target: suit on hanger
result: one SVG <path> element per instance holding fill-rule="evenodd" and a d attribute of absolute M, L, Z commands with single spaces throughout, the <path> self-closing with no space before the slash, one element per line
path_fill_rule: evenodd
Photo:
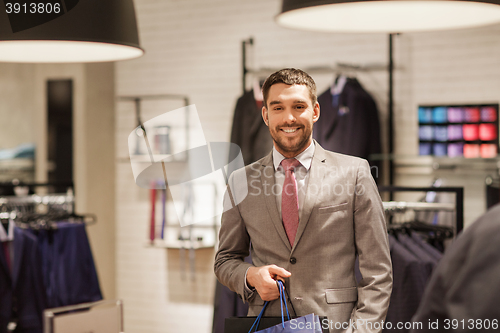
<path fill-rule="evenodd" d="M 234 113 L 231 135 L 231 142 L 237 144 L 241 149 L 245 165 L 252 163 L 265 156 L 272 149 L 273 143 L 268 127 L 262 120 L 261 108 L 259 108 L 255 99 L 253 91 L 248 91 L 240 97 L 237 102 Z"/>
<path fill-rule="evenodd" d="M 318 97 L 318 101 L 321 107 L 321 116 L 314 126 L 313 136 L 326 150 L 368 159 L 371 154 L 381 154 L 380 128 L 378 114 L 378 110 L 374 100 L 363 88 L 356 78 L 348 78 L 339 96 L 334 98 L 330 88 L 323 93 Z M 370 165 L 376 165 L 379 169 L 381 164 L 369 160 Z M 374 174 L 375 180 L 380 173 L 379 171 L 378 175 Z"/>
<path fill-rule="evenodd" d="M 398 241 L 417 257 L 423 264 L 423 265 L 425 267 L 426 279 L 427 282 L 430 277 L 434 269 L 437 264 L 437 260 L 435 259 L 426 252 L 418 245 L 415 242 L 410 236 L 401 233 L 398 237 Z"/>
<path fill-rule="evenodd" d="M 444 255 L 435 248 L 423 240 L 421 236 L 416 233 L 412 233 L 411 236 L 414 241 L 427 253 L 438 262 L 442 257 Z"/>
<path fill-rule="evenodd" d="M 43 274 L 48 306 L 52 308 L 102 300 L 102 296 L 98 278 L 84 223 L 78 223 L 58 222 L 56 230 L 41 230 L 37 232 L 38 246 L 42 259 L 42 270 Z"/>
<path fill-rule="evenodd" d="M 37 246 L 37 239 L 27 231 L 16 227 L 14 230 L 14 260 L 12 263 L 12 272 L 9 271 L 3 250 L 0 246 L 1 255 L 0 256 L 0 333 L 7 333 L 7 324 L 11 321 L 13 314 L 12 310 L 15 304 L 17 308 L 18 324 L 15 333 L 43 333 L 43 311 L 46 307 L 46 299 L 41 266 L 41 262 Z"/>
<path fill-rule="evenodd" d="M 300 214 L 298 230 L 292 247 L 289 242 L 279 214 L 276 198 L 272 191 L 275 181 L 272 152 L 260 160 L 233 173 L 229 183 L 231 189 L 246 185 L 233 183 L 234 179 L 241 175 L 247 179 L 248 195 L 236 206 L 223 213 L 220 234 L 220 240 L 215 262 L 215 273 L 220 281 L 238 294 L 245 301 L 249 302 L 249 315 L 258 315 L 264 302 L 255 290 L 249 294 L 245 285 L 246 270 L 252 265 L 242 260 L 249 252 L 250 240 L 253 266 L 276 264 L 292 273 L 290 278 L 285 279 L 285 284 L 298 316 L 305 315 L 313 312 L 318 315 L 325 315 L 334 323 L 342 323 L 364 319 L 378 323 L 385 318 L 392 286 L 391 264 L 383 208 L 377 188 L 370 174 L 368 164 L 365 160 L 324 150 L 318 143 L 314 141 L 315 149 L 310 170 L 310 176 L 303 207 Z M 265 315 L 273 316 L 280 315 L 280 303 L 275 301 L 269 304 Z M 360 270 L 364 279 L 357 285 L 354 272 L 355 256 L 359 255 Z M 352 328 L 337 330 L 330 328 L 331 332 L 349 332 Z M 225 204 L 230 203 L 229 194 L 225 193 Z M 366 332 L 362 327 L 357 332 Z"/>
<path fill-rule="evenodd" d="M 390 332 L 403 333 L 408 332 L 408 329 L 397 329 L 397 322 L 409 322 L 419 306 L 427 282 L 425 268 L 423 262 L 406 248 L 393 236 L 389 234 L 389 240 L 391 256 L 393 268 L 393 287 L 390 304 L 387 315 L 386 322 L 392 324 L 391 329 L 383 332 Z"/>

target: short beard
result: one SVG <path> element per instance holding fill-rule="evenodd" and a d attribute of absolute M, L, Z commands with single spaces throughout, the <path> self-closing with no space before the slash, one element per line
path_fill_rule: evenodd
<path fill-rule="evenodd" d="M 302 127 L 303 131 L 303 134 L 295 145 L 290 147 L 290 146 L 285 145 L 286 139 L 287 138 L 281 138 L 277 135 L 275 135 L 280 130 L 275 128 L 275 130 L 270 132 L 271 135 L 275 144 L 279 147 L 281 151 L 288 153 L 296 153 L 302 151 L 306 146 L 311 136 L 312 131 L 307 131 L 306 127 Z M 280 140 L 283 139 L 282 141 Z"/>

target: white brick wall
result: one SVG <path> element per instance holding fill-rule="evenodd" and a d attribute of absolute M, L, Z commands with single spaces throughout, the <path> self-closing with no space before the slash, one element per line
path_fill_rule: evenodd
<path fill-rule="evenodd" d="M 388 54 L 387 34 L 332 34 L 295 31 L 276 26 L 273 17 L 279 12 L 280 0 L 216 0 L 136 0 L 141 42 L 147 53 L 144 57 L 116 64 L 116 90 L 118 96 L 168 93 L 187 94 L 197 107 L 207 141 L 223 141 L 229 138 L 233 110 L 236 100 L 241 93 L 241 41 L 253 35 L 256 44 L 249 53 L 249 64 L 279 68 L 291 66 L 300 68 L 344 62 L 361 64 L 386 63 Z M 125 326 L 128 333 L 211 332 L 213 288 L 215 281 L 212 271 L 213 251 L 197 252 L 197 280 L 193 282 L 180 276 L 178 251 L 145 248 L 148 233 L 149 209 L 149 192 L 135 186 L 129 164 L 120 161 L 117 165 L 117 295 L 125 301 Z M 500 26 L 450 32 L 406 34 L 394 38 L 397 71 L 395 81 L 396 152 L 402 154 L 417 154 L 417 104 L 498 102 L 500 83 Z M 470 222 L 484 211 L 483 173 L 467 176 L 444 173 L 447 184 L 466 186 L 466 221 Z M 127 135 L 136 127 L 133 103 L 117 102 L 116 149 L 118 158 L 127 157 Z M 388 78 L 385 72 L 358 73 L 358 79 L 375 98 L 380 108 L 382 124 L 386 121 Z M 416 176 L 398 175 L 397 182 L 403 185 L 428 186 L 433 176 Z M 167 101 L 161 109 L 145 108 L 143 116 L 144 121 L 183 104 Z M 334 79 L 334 74 L 313 75 L 322 93 Z"/>

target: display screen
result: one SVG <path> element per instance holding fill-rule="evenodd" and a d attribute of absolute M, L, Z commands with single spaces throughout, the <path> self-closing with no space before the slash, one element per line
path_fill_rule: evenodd
<path fill-rule="evenodd" d="M 445 157 L 486 158 L 494 158 L 498 156 L 499 146 L 498 122 L 499 116 L 499 107 L 497 103 L 493 105 L 478 105 L 420 106 L 418 109 L 419 131 L 419 155 L 427 155 Z"/>

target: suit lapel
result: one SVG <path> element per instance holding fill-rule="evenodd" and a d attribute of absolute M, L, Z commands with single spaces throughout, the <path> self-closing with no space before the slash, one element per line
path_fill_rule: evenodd
<path fill-rule="evenodd" d="M 310 170 L 309 171 L 309 178 L 306 193 L 306 197 L 304 201 L 304 206 L 301 211 L 299 219 L 299 225 L 295 239 L 294 248 L 300 239 L 306 227 L 313 209 L 315 207 L 316 201 L 319 196 L 318 191 L 321 187 L 326 170 L 326 158 L 324 150 L 315 140 L 314 142 L 315 146 L 315 150 Z"/>
<path fill-rule="evenodd" d="M 274 174 L 275 172 L 272 157 L 272 150 L 271 153 L 266 156 L 262 162 L 261 169 L 261 186 L 266 183 L 266 188 L 262 188 L 264 201 L 266 202 L 267 209 L 270 216 L 271 220 L 275 227 L 280 237 L 290 251 L 291 251 L 291 247 L 282 222 L 279 213 L 275 196 L 272 193 L 272 189 L 274 188 L 275 180 Z M 270 172 L 267 168 L 271 168 L 272 172 Z"/>

